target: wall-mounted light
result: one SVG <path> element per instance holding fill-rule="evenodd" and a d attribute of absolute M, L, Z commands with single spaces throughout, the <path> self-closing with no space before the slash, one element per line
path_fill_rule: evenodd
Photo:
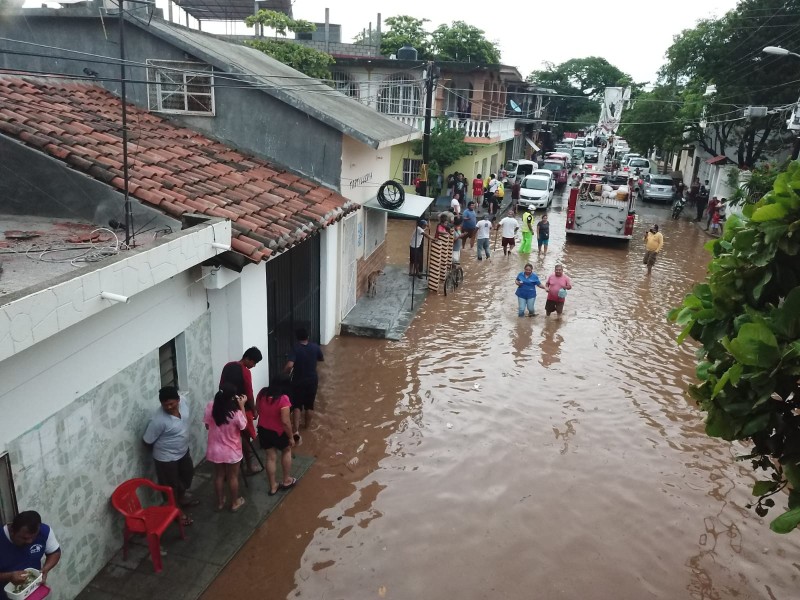
<path fill-rule="evenodd" d="M 230 251 L 232 247 L 228 244 L 224 244 L 216 242 L 212 242 L 211 244 L 212 248 L 214 248 L 218 250 L 226 251 Z"/>

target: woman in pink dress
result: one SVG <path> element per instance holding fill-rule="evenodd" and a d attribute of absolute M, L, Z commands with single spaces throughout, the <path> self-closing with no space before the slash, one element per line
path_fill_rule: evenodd
<path fill-rule="evenodd" d="M 262 389 L 257 396 L 256 405 L 259 416 L 258 423 L 258 435 L 260 443 L 266 454 L 266 465 L 269 487 L 269 496 L 275 495 L 278 491 L 291 489 L 295 484 L 297 480 L 291 476 L 292 455 L 291 451 L 295 444 L 290 414 L 291 410 L 291 402 L 280 385 L 271 385 Z M 282 481 L 279 485 L 276 476 L 278 449 L 281 453 Z"/>
<path fill-rule="evenodd" d="M 237 396 L 235 387 L 229 383 L 224 383 L 212 401 L 206 406 L 203 421 L 208 431 L 208 441 L 206 459 L 214 465 L 214 484 L 217 500 L 217 511 L 222 510 L 225 506 L 224 485 L 227 478 L 232 501 L 231 506 L 232 513 L 238 511 L 245 503 L 245 499 L 239 496 L 239 470 L 243 455 L 242 450 L 241 431 L 248 427 L 244 411 L 246 396 L 242 395 Z"/>

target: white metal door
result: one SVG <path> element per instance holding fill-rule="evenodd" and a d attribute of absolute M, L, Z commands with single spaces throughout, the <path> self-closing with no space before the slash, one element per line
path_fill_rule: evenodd
<path fill-rule="evenodd" d="M 342 269 L 341 292 L 341 318 L 343 318 L 354 308 L 357 298 L 357 247 L 358 239 L 357 214 L 353 214 L 343 219 L 342 238 Z"/>

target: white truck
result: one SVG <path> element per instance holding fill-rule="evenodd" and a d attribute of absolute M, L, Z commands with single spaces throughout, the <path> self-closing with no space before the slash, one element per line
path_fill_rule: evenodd
<path fill-rule="evenodd" d="M 570 190 L 566 223 L 566 233 L 570 236 L 576 235 L 613 238 L 623 240 L 631 240 L 635 218 L 635 194 L 631 193 L 628 185 L 622 185 L 623 176 L 615 180 L 603 172 L 584 173 L 578 185 Z"/>

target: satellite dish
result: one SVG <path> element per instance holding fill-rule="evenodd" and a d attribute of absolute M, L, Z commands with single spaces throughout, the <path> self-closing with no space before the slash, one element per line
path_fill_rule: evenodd
<path fill-rule="evenodd" d="M 522 111 L 519 105 L 512 99 L 510 99 L 509 102 L 511 108 L 514 112 L 518 112 L 518 113 L 522 112 Z"/>

